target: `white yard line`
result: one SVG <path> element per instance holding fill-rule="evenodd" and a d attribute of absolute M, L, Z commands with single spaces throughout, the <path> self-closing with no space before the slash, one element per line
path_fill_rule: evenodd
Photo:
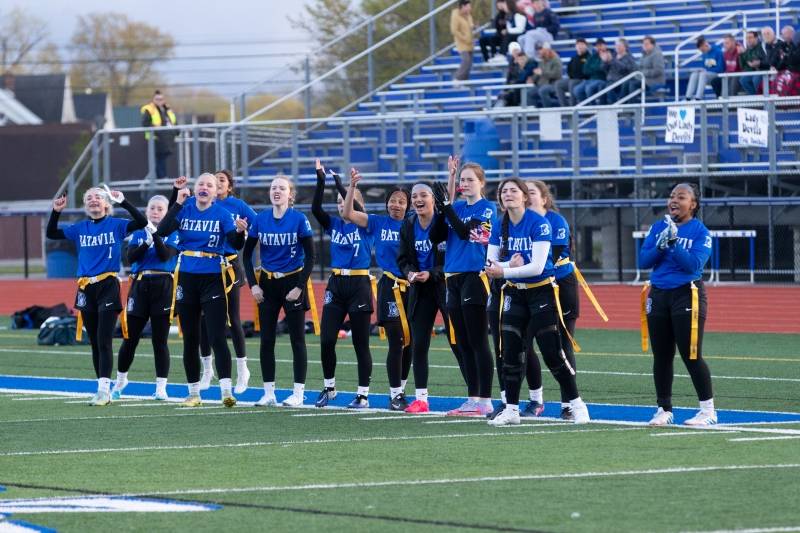
<path fill-rule="evenodd" d="M 711 435 L 718 435 L 724 433 L 737 433 L 737 431 L 728 431 L 730 432 L 722 431 L 702 431 L 690 430 L 688 431 L 673 431 L 667 432 L 651 433 L 650 436 L 655 437 L 663 437 L 686 436 Z"/>
<path fill-rule="evenodd" d="M 505 437 L 513 437 L 525 435 L 536 435 L 574 433 L 612 432 L 638 430 L 644 428 L 607 428 L 605 429 L 579 429 L 560 431 L 489 432 L 482 432 L 458 434 L 403 436 L 382 436 L 328 439 L 317 439 L 263 442 L 216 444 L 153 446 L 118 448 L 95 448 L 8 452 L 0 453 L 0 457 L 36 456 L 57 455 L 134 452 L 172 450 L 256 447 L 271 446 L 285 446 L 306 445 L 366 442 L 401 441 L 476 438 Z"/>
<path fill-rule="evenodd" d="M 750 437 L 736 438 L 728 439 L 729 442 L 739 442 L 760 441 L 781 440 L 796 439 L 800 439 L 800 435 L 782 435 L 784 436 L 761 437 Z"/>
<path fill-rule="evenodd" d="M 396 420 L 417 421 L 423 418 L 436 418 L 443 417 L 445 414 L 432 413 L 430 414 L 405 414 L 405 416 L 395 416 L 397 415 L 384 416 L 366 417 L 360 418 L 357 420 L 368 421 L 377 421 Z"/>
<path fill-rule="evenodd" d="M 682 532 L 683 533 L 772 533 L 795 532 L 800 531 L 800 526 L 785 526 L 781 527 L 755 528 L 722 530 L 706 531 Z"/>
<path fill-rule="evenodd" d="M 12 398 L 12 401 L 24 401 L 47 400 L 64 400 L 65 396 L 43 396 L 39 397 L 26 397 Z M 86 394 L 84 396 L 87 400 L 93 396 L 90 394 Z M 67 403 L 83 403 L 83 401 L 76 402 L 64 402 Z"/>

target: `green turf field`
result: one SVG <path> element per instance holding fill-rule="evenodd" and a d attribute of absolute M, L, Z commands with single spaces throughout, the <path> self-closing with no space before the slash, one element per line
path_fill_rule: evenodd
<path fill-rule="evenodd" d="M 759 528 L 800 528 L 800 424 L 752 425 L 701 431 L 678 427 L 656 430 L 638 425 L 596 424 L 577 426 L 547 419 L 511 428 L 489 428 L 483 421 L 387 413 L 238 406 L 230 411 L 208 402 L 203 409 L 187 410 L 173 404 L 131 399 L 105 408 L 89 408 L 83 399 L 40 394 L 0 394 L 0 487 L 0 510 L 5 499 L 121 494 L 220 504 L 219 511 L 177 513 L 15 513 L 9 518 L 65 531 L 124 531 L 244 529 L 278 531 L 392 531 L 501 530 L 536 531 L 699 531 Z M 717 408 L 800 412 L 800 335 L 708 334 L 704 350 L 713 374 Z M 649 405 L 655 402 L 648 355 L 640 354 L 637 332 L 581 331 L 578 338 L 585 351 L 578 355 L 579 387 L 586 402 Z M 85 378 L 92 376 L 88 347 L 38 347 L 33 333 L 4 330 L 0 331 L 0 374 Z M 433 341 L 430 394 L 442 396 L 463 395 L 459 372 L 442 336 Z M 355 358 L 347 339 L 340 341 L 337 388 L 355 390 Z M 309 337 L 308 401 L 313 401 L 321 383 L 317 338 Z M 384 344 L 374 337 L 373 393 L 387 393 Z M 678 359 L 674 404 L 694 408 L 697 399 Z M 145 340 L 129 377 L 133 380 L 152 380 L 152 351 Z M 278 345 L 278 387 L 291 387 L 291 357 L 286 336 Z M 261 385 L 256 342 L 249 341 L 251 386 Z M 173 382 L 184 381 L 178 340 L 171 344 Z M 557 400 L 555 381 L 544 375 L 545 400 Z"/>

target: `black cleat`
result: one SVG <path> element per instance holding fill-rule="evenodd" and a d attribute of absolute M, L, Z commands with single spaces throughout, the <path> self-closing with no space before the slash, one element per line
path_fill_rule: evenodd
<path fill-rule="evenodd" d="M 491 413 L 487 414 L 486 417 L 488 420 L 492 420 L 496 417 L 502 412 L 503 412 L 506 407 L 506 403 L 499 403 L 494 409 Z"/>
<path fill-rule="evenodd" d="M 390 399 L 389 410 L 392 411 L 405 411 L 406 408 L 408 408 L 409 404 L 404 394 L 400 393 Z"/>
<path fill-rule="evenodd" d="M 571 407 L 567 406 L 562 406 L 561 411 L 560 418 L 563 420 L 570 421 L 574 421 L 574 415 L 573 415 Z"/>
<path fill-rule="evenodd" d="M 544 405 L 538 402 L 534 401 L 530 401 L 527 405 L 524 410 L 520 411 L 520 416 L 525 418 L 532 417 L 538 417 L 542 416 L 544 409 Z"/>
<path fill-rule="evenodd" d="M 328 387 L 323 389 L 319 394 L 317 399 L 315 402 L 315 406 L 318 408 L 326 407 L 332 399 L 333 400 L 336 396 L 336 392 L 335 388 Z"/>

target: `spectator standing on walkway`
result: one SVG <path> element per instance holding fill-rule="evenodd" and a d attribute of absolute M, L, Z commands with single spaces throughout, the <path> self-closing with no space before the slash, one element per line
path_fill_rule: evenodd
<path fill-rule="evenodd" d="M 165 127 L 177 125 L 176 115 L 167 104 L 164 95 L 157 89 L 151 102 L 140 108 L 142 127 Z M 175 136 L 175 130 L 164 129 L 166 130 L 145 133 L 145 138 L 149 140 L 150 136 L 154 135 L 155 150 L 156 178 L 162 178 L 167 177 L 167 161 L 172 152 Z"/>
<path fill-rule="evenodd" d="M 473 49 L 474 47 L 472 34 L 474 23 L 471 14 L 471 0 L 459 0 L 455 9 L 451 12 L 450 25 L 450 29 L 454 39 L 456 49 L 459 53 L 461 62 L 459 67 L 454 76 L 454 80 L 463 81 L 468 79 L 472 64 Z"/>

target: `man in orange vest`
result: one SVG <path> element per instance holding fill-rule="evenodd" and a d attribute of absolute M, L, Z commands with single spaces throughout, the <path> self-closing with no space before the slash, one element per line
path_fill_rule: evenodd
<path fill-rule="evenodd" d="M 152 101 L 141 107 L 142 123 L 142 127 L 160 127 L 173 126 L 177 124 L 176 115 L 166 103 L 165 98 L 160 90 L 156 90 L 153 97 Z M 176 133 L 176 130 L 166 130 L 158 132 L 152 132 L 155 136 L 155 144 L 156 178 L 160 178 L 167 177 L 167 159 L 172 153 L 172 147 Z M 145 136 L 146 140 L 150 138 L 151 132 L 146 132 Z"/>

